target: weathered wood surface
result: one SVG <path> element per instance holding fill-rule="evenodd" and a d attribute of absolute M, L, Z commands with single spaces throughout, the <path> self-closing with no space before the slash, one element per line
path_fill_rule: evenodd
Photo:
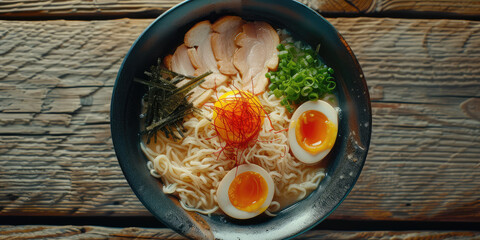
<path fill-rule="evenodd" d="M 335 18 L 330 20 L 344 36 L 359 59 L 369 86 L 373 102 L 373 129 L 371 147 L 363 172 L 354 190 L 329 219 L 414 220 L 445 221 L 480 221 L 480 22 L 459 20 L 433 20 L 358 18 Z M 125 180 L 115 158 L 109 130 L 109 106 L 112 87 L 122 59 L 135 39 L 152 20 L 119 19 L 104 21 L 0 21 L 0 215 L 100 216 L 140 216 L 149 214 L 133 194 Z"/>
<path fill-rule="evenodd" d="M 158 15 L 175 5 L 183 1 L 180 0 L 154 0 L 144 1 L 122 0 L 101 0 L 89 1 L 67 0 L 59 1 L 37 0 L 26 1 L 14 0 L 5 0 L 0 2 L 0 18 L 20 18 L 65 17 L 69 18 L 82 17 L 98 17 L 102 18 L 107 17 L 150 17 Z M 466 16 L 477 17 L 480 10 L 480 2 L 476 0 L 445 0 L 441 1 L 433 0 L 299 0 L 299 1 L 320 12 L 334 14 L 338 13 L 371 15 L 372 14 L 400 14 L 405 13 L 419 16 L 427 14 L 433 14 L 437 16 Z"/>
<path fill-rule="evenodd" d="M 91 226 L 39 226 L 35 225 L 17 226 L 10 226 L 0 226 L 0 239 L 36 239 L 40 238 L 45 239 L 60 239 L 64 238 L 73 239 L 109 239 L 113 238 L 118 239 L 157 239 L 180 240 L 187 239 L 182 236 L 169 229 L 136 228 L 132 227 L 128 228 L 118 228 Z M 391 239 L 402 240 L 433 239 L 440 239 L 444 240 L 453 239 L 457 240 L 466 239 L 480 239 L 480 232 L 468 231 L 342 231 L 313 230 L 293 239 L 303 239 L 307 240 L 320 239 L 356 240 L 371 239 Z"/>

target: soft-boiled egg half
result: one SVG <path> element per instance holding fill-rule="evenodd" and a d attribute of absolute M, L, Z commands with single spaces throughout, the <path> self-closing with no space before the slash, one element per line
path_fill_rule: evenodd
<path fill-rule="evenodd" d="M 338 115 L 336 110 L 328 103 L 321 100 L 305 102 L 296 109 L 292 117 L 288 132 L 288 141 L 293 154 L 298 160 L 308 164 L 313 164 L 322 160 L 331 150 L 336 140 L 338 129 Z"/>
<path fill-rule="evenodd" d="M 233 218 L 240 219 L 246 219 L 254 217 L 265 211 L 269 206 L 273 197 L 275 188 L 273 180 L 265 169 L 255 164 L 243 164 L 230 170 L 221 181 L 217 190 L 217 201 L 223 212 Z"/>

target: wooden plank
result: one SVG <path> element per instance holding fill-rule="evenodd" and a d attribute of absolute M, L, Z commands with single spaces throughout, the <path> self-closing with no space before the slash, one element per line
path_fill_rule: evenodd
<path fill-rule="evenodd" d="M 172 7 L 183 1 L 180 0 L 157 0 L 143 1 L 121 0 L 110 1 L 106 0 L 86 1 L 67 0 L 63 1 L 33 0 L 28 1 L 11 0 L 0 2 L 0 18 L 7 19 L 36 18 L 111 18 L 134 17 L 155 17 Z M 386 16 L 392 15 L 401 16 L 405 14 L 422 17 L 432 15 L 438 17 L 477 17 L 480 10 L 480 2 L 475 0 L 444 0 L 440 1 L 434 0 L 299 0 L 304 4 L 322 13 L 331 15 L 334 14 L 360 15 L 365 16 L 380 14 Z"/>
<path fill-rule="evenodd" d="M 328 1 L 320 0 L 300 0 L 300 2 L 319 12 L 323 13 L 332 14 L 352 14 L 365 13 L 369 11 L 372 7 L 376 5 L 376 0 L 326 0 Z"/>
<path fill-rule="evenodd" d="M 6 226 L 0 226 L 0 239 L 53 239 L 51 238 L 64 239 L 66 238 L 71 239 L 126 239 L 130 238 L 141 239 L 157 239 L 180 240 L 187 239 L 170 229 L 146 229 L 130 227 L 132 228 L 116 228 L 92 226 L 39 226 L 35 225 L 15 226 Z"/>
<path fill-rule="evenodd" d="M 477 23 L 466 21 L 443 21 L 380 19 L 359 19 L 346 23 L 343 19 L 330 19 L 334 26 L 338 28 L 352 47 L 362 66 L 369 86 L 376 89 L 373 105 L 373 128 L 371 149 L 359 183 L 348 198 L 335 213 L 334 217 L 345 218 L 354 215 L 362 218 L 389 219 L 403 220 L 407 219 L 422 220 L 430 219 L 459 220 L 466 219 L 480 221 L 480 185 L 470 183 L 480 180 L 480 119 L 464 113 L 462 105 L 468 102 L 468 108 L 477 113 L 480 109 L 478 102 L 480 95 L 480 71 L 470 64 L 480 61 L 480 37 Z M 378 25 L 373 29 L 369 28 L 373 24 Z M 364 209 L 358 208 L 361 202 Z"/>
<path fill-rule="evenodd" d="M 135 227 L 123 228 L 119 228 L 92 226 L 44 226 L 38 225 L 10 226 L 0 226 L 0 239 L 25 239 L 50 238 L 89 239 L 104 239 L 117 238 L 128 239 L 132 238 L 139 239 L 159 239 L 182 240 L 186 238 L 176 233 L 172 230 L 163 228 L 139 228 Z M 347 239 L 354 240 L 373 239 L 396 239 L 400 240 L 427 239 L 457 239 L 455 240 L 480 238 L 480 232 L 470 231 L 340 231 L 318 230 L 311 230 L 293 239 Z"/>
<path fill-rule="evenodd" d="M 480 50 L 480 22 L 459 20 L 429 20 L 362 18 L 331 18 L 331 22 L 341 32 L 356 54 L 363 68 L 373 99 L 373 131 L 370 151 L 360 179 L 348 197 L 330 218 L 341 219 L 460 221 L 480 221 L 480 117 Z M 133 194 L 123 176 L 114 154 L 109 127 L 109 106 L 112 87 L 121 61 L 135 39 L 152 20 L 119 19 L 104 21 L 0 21 L 0 144 L 0 216 L 54 215 L 59 216 L 143 216 L 150 215 Z"/>
<path fill-rule="evenodd" d="M 393 13 L 404 14 L 413 14 L 417 16 L 420 14 L 434 14 L 438 17 L 446 17 L 454 15 L 461 16 L 467 16 L 478 17 L 480 10 L 480 2 L 475 0 L 444 0 L 440 1 L 436 0 L 428 0 L 424 1 L 420 0 L 377 0 L 373 6 L 373 9 L 369 9 L 370 12 L 375 13 L 380 13 L 388 16 Z"/>
<path fill-rule="evenodd" d="M 143 1 L 121 0 L 110 1 L 108 0 L 86 1 L 67 0 L 65 1 L 50 1 L 42 0 L 26 1 L 11 0 L 0 2 L 0 16 L 6 18 L 50 17 L 62 17 L 66 16 L 73 17 L 125 17 L 146 14 L 150 16 L 157 15 L 183 1 L 179 0 L 157 0 Z"/>

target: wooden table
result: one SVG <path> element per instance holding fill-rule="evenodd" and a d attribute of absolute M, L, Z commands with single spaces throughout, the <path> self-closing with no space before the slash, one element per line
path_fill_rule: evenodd
<path fill-rule="evenodd" d="M 130 189 L 118 165 L 111 140 L 109 124 L 109 111 L 112 89 L 120 63 L 135 39 L 159 14 L 180 1 L 173 0 L 130 1 L 126 0 L 64 1 L 29 1 L 5 0 L 0 3 L 0 238 L 11 239 L 66 237 L 101 239 L 109 237 L 129 237 L 183 239 L 153 219 Z M 373 126 L 371 146 L 363 171 L 355 187 L 344 203 L 324 222 L 298 239 L 365 239 L 369 238 L 422 239 L 480 239 L 480 174 L 480 0 L 366 0 L 302 0 L 306 4 L 324 14 L 345 38 L 355 53 L 363 69 L 372 98 Z M 123 225 L 115 227 L 114 219 L 123 219 Z M 135 219 L 142 219 L 149 224 L 139 226 Z"/>

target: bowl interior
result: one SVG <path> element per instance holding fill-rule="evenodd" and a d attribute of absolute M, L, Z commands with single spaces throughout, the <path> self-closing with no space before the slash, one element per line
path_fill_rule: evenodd
<path fill-rule="evenodd" d="M 154 21 L 135 42 L 126 56 L 118 74 L 113 93 L 111 107 L 111 125 L 112 137 L 118 160 L 126 178 L 136 195 L 152 214 L 169 227 L 186 236 L 194 238 L 215 238 L 222 239 L 234 236 L 243 239 L 253 236 L 263 239 L 292 237 L 313 227 L 329 215 L 343 200 L 355 184 L 363 166 L 369 146 L 371 130 L 371 112 L 369 94 L 363 74 L 353 53 L 339 33 L 325 19 L 309 8 L 297 2 L 288 0 L 227 0 L 197 0 L 184 2 L 168 11 Z M 337 95 L 341 112 L 339 119 L 339 136 L 331 154 L 332 159 L 327 169 L 327 175 L 316 190 L 305 199 L 283 210 L 274 218 L 259 217 L 245 221 L 234 220 L 220 215 L 207 216 L 184 211 L 175 199 L 162 193 L 162 184 L 150 175 L 146 165 L 147 160 L 139 147 L 139 127 L 140 101 L 145 91 L 143 86 L 133 82 L 133 78 L 139 76 L 160 58 L 171 52 L 183 42 L 183 37 L 187 30 L 197 22 L 207 19 L 213 21 L 224 15 L 236 15 L 248 20 L 256 20 L 267 21 L 275 27 L 284 28 L 291 32 L 295 38 L 314 46 L 321 44 L 320 55 L 328 66 L 334 69 L 337 86 Z"/>

